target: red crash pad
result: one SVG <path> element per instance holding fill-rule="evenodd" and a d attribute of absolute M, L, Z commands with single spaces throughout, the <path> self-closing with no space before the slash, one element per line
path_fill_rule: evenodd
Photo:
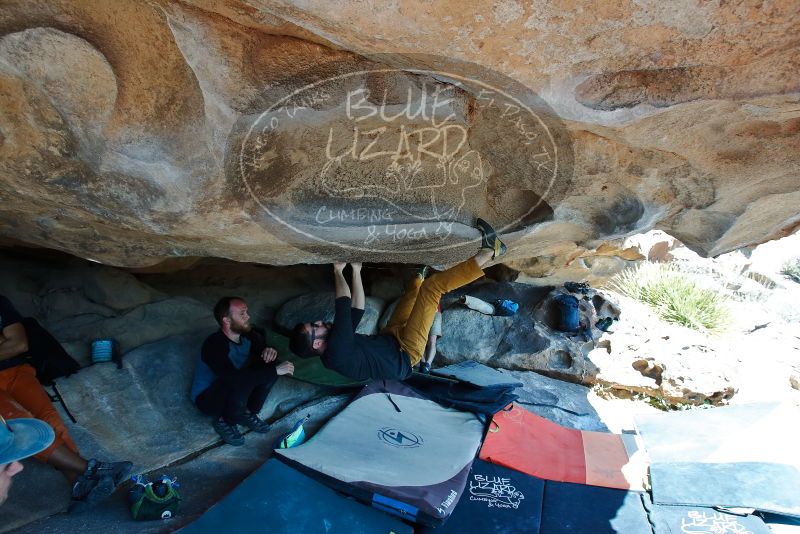
<path fill-rule="evenodd" d="M 643 490 L 647 471 L 647 466 L 643 453 L 636 447 L 635 436 L 577 430 L 563 427 L 513 404 L 494 415 L 488 434 L 479 453 L 481 459 L 537 477 L 549 480 L 631 490 Z"/>

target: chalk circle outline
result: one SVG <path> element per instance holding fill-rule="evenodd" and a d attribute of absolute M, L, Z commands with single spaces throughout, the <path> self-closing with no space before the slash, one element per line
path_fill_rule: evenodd
<path fill-rule="evenodd" d="M 494 91 L 518 105 L 536 119 L 540 127 L 546 132 L 552 148 L 554 166 L 547 189 L 529 210 L 509 223 L 497 228 L 497 232 L 502 234 L 505 230 L 515 225 L 532 213 L 544 202 L 557 179 L 559 168 L 558 145 L 546 123 L 529 106 L 507 92 L 475 78 L 438 70 L 407 68 L 376 68 L 359 70 L 324 78 L 298 88 L 280 99 L 263 112 L 254 120 L 243 139 L 239 150 L 238 173 L 250 196 L 261 208 L 268 215 L 290 231 L 327 245 L 334 245 L 347 250 L 370 253 L 412 253 L 439 252 L 463 247 L 469 243 L 480 243 L 480 237 L 449 244 L 428 248 L 392 249 L 381 249 L 357 246 L 339 242 L 333 242 L 302 230 L 294 226 L 275 213 L 258 198 L 250 184 L 245 172 L 244 153 L 249 144 L 253 133 L 267 115 L 280 108 L 282 104 L 296 95 L 324 84 L 350 77 L 367 75 L 375 73 L 411 73 L 417 75 L 428 76 L 435 80 L 451 83 L 440 78 L 457 80 L 463 83 L 474 83 L 489 90 Z M 537 99 L 542 100 L 533 91 L 524 88 Z M 430 220 L 420 224 L 435 224 L 437 220 Z M 463 88 L 463 85 L 453 84 L 457 87 Z M 554 112 L 553 117 L 559 117 Z"/>

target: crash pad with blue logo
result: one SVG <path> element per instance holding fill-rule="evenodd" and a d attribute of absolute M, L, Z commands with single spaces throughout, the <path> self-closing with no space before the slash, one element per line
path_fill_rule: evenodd
<path fill-rule="evenodd" d="M 645 492 L 631 491 L 546 480 L 476 458 L 473 464 L 464 493 L 447 523 L 434 529 L 425 527 L 418 531 L 422 534 L 460 534 L 464 533 L 509 534 L 652 534 L 648 513 L 649 497 Z M 680 518 L 661 515 L 667 525 L 680 524 Z M 665 530 L 665 534 L 673 532 Z"/>
<path fill-rule="evenodd" d="M 546 481 L 542 507 L 541 534 L 716 534 L 769 534 L 770 530 L 760 517 L 753 515 L 739 515 L 706 507 L 671 506 L 654 504 L 647 492 L 632 491 L 562 482 Z"/>
<path fill-rule="evenodd" d="M 275 534 L 412 534 L 413 528 L 399 520 L 341 495 L 275 459 L 268 461 L 198 519 L 181 530 L 181 534 L 197 534 L 235 532 L 265 532 Z"/>
<path fill-rule="evenodd" d="M 464 493 L 449 520 L 442 526 L 435 528 L 423 527 L 415 532 L 422 534 L 453 534 L 474 533 L 501 534 L 697 534 L 770 534 L 769 528 L 761 518 L 754 515 L 739 515 L 712 508 L 654 505 L 646 492 L 632 491 L 545 480 L 494 464 L 476 458 L 472 467 Z"/>
<path fill-rule="evenodd" d="M 655 534 L 702 534 L 706 533 L 739 534 L 771 534 L 771 530 L 760 517 L 754 515 L 730 513 L 726 511 L 703 507 L 671 506 L 646 503 L 654 529 Z"/>
<path fill-rule="evenodd" d="M 440 525 L 449 517 L 463 492 L 471 465 L 481 443 L 483 425 L 474 414 L 443 407 L 400 382 L 390 381 L 376 381 L 365 386 L 352 402 L 333 418 L 311 439 L 298 447 L 275 451 L 276 457 L 307 474 L 380 509 L 421 524 Z"/>
<path fill-rule="evenodd" d="M 473 463 L 464 492 L 451 516 L 445 524 L 436 528 L 424 527 L 417 531 L 421 534 L 453 534 L 474 533 L 509 534 L 539 534 L 545 481 L 477 458 Z"/>

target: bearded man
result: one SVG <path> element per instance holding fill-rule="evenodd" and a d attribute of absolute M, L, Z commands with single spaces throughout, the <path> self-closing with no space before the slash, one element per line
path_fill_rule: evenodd
<path fill-rule="evenodd" d="M 262 336 L 252 329 L 246 301 L 238 297 L 224 297 L 218 301 L 214 308 L 214 316 L 220 326 L 219 330 L 207 337 L 203 344 L 196 368 L 191 393 L 192 400 L 201 411 L 214 418 L 212 425 L 225 443 L 236 446 L 244 444 L 244 438 L 236 425 L 241 425 L 255 432 L 264 433 L 271 427 L 258 416 L 272 386 L 280 375 L 291 375 L 295 369 L 291 362 L 277 362 L 277 350 L 266 345 Z"/>

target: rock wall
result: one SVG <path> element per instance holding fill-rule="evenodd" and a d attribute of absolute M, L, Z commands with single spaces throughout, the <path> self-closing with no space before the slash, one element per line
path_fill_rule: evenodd
<path fill-rule="evenodd" d="M 213 262 L 165 281 L 170 275 L 139 275 L 58 254 L 33 254 L 0 249 L 0 295 L 7 297 L 24 316 L 33 316 L 42 323 L 83 367 L 72 376 L 57 378 L 57 389 L 76 422 L 71 422 L 59 403 L 55 404 L 84 457 L 133 461 L 135 472 L 142 473 L 174 465 L 221 443 L 208 418 L 192 404 L 189 394 L 202 339 L 219 328 L 212 314 L 214 302 L 223 295 L 237 294 L 247 299 L 254 325 L 269 326 L 273 311 L 292 294 L 330 288 L 312 275 L 317 267 L 262 267 Z M 38 518 L 64 511 L 69 503 L 69 487 L 65 479 L 53 469 L 29 458 L 20 477 L 15 479 L 9 502 L 0 508 L 0 532 L 9 531 Z M 332 388 L 310 384 L 281 376 L 270 392 L 259 416 L 273 422 L 303 405 L 313 414 L 317 412 L 307 405 L 338 391 Z M 91 364 L 90 348 L 93 338 L 108 337 L 118 340 L 123 363 L 120 369 L 113 362 Z M 272 433 L 267 449 L 279 438 L 278 433 Z M 142 278 L 153 281 L 160 289 L 143 282 Z M 299 416 L 294 415 L 287 424 L 292 425 Z M 283 423 L 280 432 L 289 430 Z"/>
<path fill-rule="evenodd" d="M 670 3 L 645 0 L 524 4 L 515 0 L 364 5 L 360 2 L 283 2 L 276 0 L 116 0 L 7 0 L 0 15 L 0 237 L 55 249 L 118 266 L 149 267 L 176 257 L 221 257 L 272 264 L 317 263 L 339 256 L 386 262 L 448 263 L 467 256 L 478 235 L 468 227 L 476 215 L 500 223 L 514 246 L 507 262 L 534 275 L 579 261 L 607 264 L 624 253 L 601 245 L 657 226 L 703 255 L 714 255 L 788 234 L 800 223 L 800 93 L 798 36 L 800 23 L 796 2 Z M 362 69 L 370 73 L 325 91 L 363 91 L 362 110 L 382 104 L 402 108 L 406 95 L 418 105 L 428 89 L 447 97 L 439 101 L 446 124 L 433 116 L 388 125 L 385 115 L 362 116 L 357 162 L 325 160 L 325 146 L 346 150 L 355 123 L 341 120 L 341 109 L 307 94 L 295 102 L 288 120 L 269 131 L 275 99 L 305 85 Z M 538 129 L 522 134 L 504 121 L 517 112 L 480 96 L 484 81 L 524 100 Z M 367 146 L 381 148 L 380 135 L 406 132 L 421 131 L 402 156 L 367 158 Z M 374 222 L 384 230 L 380 246 L 363 247 Z M 463 135 L 457 150 L 450 151 L 443 132 Z M 423 140 L 426 131 L 440 141 Z"/>

